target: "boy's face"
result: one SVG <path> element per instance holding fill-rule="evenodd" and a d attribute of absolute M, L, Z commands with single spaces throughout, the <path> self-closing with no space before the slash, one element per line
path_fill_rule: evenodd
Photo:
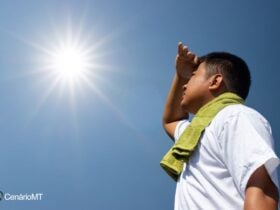
<path fill-rule="evenodd" d="M 188 82 L 188 83 L 183 86 L 183 90 L 184 89 L 182 98 L 181 103 L 181 107 L 185 110 L 183 111 L 189 112 L 194 114 L 205 104 L 209 101 L 209 96 L 210 90 L 209 92 L 209 87 L 211 83 L 211 77 L 207 77 L 206 72 L 206 66 L 204 62 L 199 65 L 199 66 L 197 70 L 193 72 L 192 76 Z"/>

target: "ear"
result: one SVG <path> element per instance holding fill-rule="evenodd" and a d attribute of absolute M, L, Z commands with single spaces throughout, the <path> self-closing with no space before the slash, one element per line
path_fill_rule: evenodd
<path fill-rule="evenodd" d="M 222 75 L 220 74 L 216 74 L 214 75 L 209 78 L 210 82 L 209 86 L 209 90 L 217 90 L 221 88 L 223 84 L 223 80 L 224 80 Z"/>

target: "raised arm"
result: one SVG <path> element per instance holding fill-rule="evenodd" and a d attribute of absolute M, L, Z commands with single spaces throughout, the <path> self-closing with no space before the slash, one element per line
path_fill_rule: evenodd
<path fill-rule="evenodd" d="M 173 139 L 176 126 L 179 121 L 183 119 L 188 117 L 188 113 L 184 112 L 180 105 L 182 97 L 183 91 L 183 86 L 187 83 L 193 72 L 197 67 L 199 63 L 197 56 L 188 50 L 187 46 L 184 46 L 181 42 L 178 45 L 178 53 L 176 57 L 176 71 L 166 102 L 164 109 L 163 118 L 163 126 L 167 134 Z"/>

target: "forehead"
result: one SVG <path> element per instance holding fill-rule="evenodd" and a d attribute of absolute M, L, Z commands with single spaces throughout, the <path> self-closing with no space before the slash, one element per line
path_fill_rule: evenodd
<path fill-rule="evenodd" d="M 195 71 L 197 73 L 199 73 L 204 74 L 206 71 L 206 66 L 205 62 L 201 62 L 203 63 L 200 63 L 198 67 Z"/>

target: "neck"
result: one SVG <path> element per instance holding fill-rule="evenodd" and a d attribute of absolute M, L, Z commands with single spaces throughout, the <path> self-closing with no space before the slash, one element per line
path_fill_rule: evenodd
<path fill-rule="evenodd" d="M 191 113 L 196 114 L 200 109 L 201 108 L 208 103 L 217 97 L 219 96 L 215 96 L 211 94 L 207 95 L 204 99 L 205 100 L 201 100 L 200 103 Z"/>

